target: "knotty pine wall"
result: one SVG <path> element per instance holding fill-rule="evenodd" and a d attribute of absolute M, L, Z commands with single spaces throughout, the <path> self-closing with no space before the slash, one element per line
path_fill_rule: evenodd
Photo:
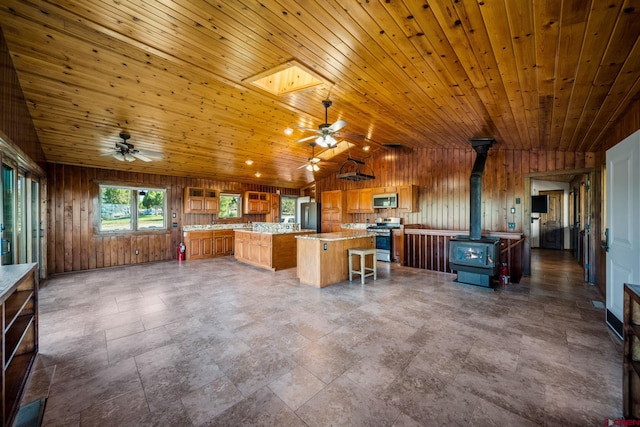
<path fill-rule="evenodd" d="M 282 195 L 298 195 L 298 190 L 240 183 L 116 171 L 59 164 L 49 164 L 48 171 L 49 190 L 47 204 L 48 227 L 47 232 L 47 270 L 49 274 L 176 259 L 176 246 L 182 239 L 181 235 L 182 225 L 210 224 L 213 219 L 218 223 L 230 222 L 265 221 L 265 215 L 246 215 L 237 220 L 218 220 L 216 215 L 202 214 L 182 214 L 183 190 L 186 186 L 204 187 L 237 193 L 249 190 L 275 193 L 279 189 Z M 171 227 L 166 231 L 150 231 L 131 233 L 97 233 L 99 214 L 98 185 L 102 182 L 153 188 L 167 187 L 167 222 L 178 222 L 178 227 Z M 139 249 L 139 254 L 135 256 L 135 249 Z M 172 213 L 176 213 L 176 218 L 172 218 Z"/>
<path fill-rule="evenodd" d="M 19 148 L 34 162 L 44 170 L 46 170 L 46 160 L 33 124 L 12 60 L 1 29 L 0 30 L 0 132 Z"/>
<path fill-rule="evenodd" d="M 405 224 L 421 224 L 433 229 L 458 230 L 469 230 L 469 180 L 476 154 L 471 148 L 468 150 L 451 149 L 387 150 L 367 161 L 372 168 L 376 179 L 357 183 L 340 180 L 334 175 L 316 183 L 317 194 L 327 190 L 406 185 L 417 185 L 419 192 L 419 207 L 415 213 L 402 213 L 395 209 L 377 210 L 375 214 L 352 214 L 353 222 L 373 221 L 377 217 L 400 216 Z M 495 146 L 489 150 L 483 177 L 482 194 L 482 231 L 510 231 L 523 232 L 524 174 L 536 172 L 557 172 L 586 168 L 600 168 L 602 160 L 598 153 L 581 153 L 549 151 L 502 150 Z M 516 230 L 508 230 L 508 222 L 516 222 Z M 516 207 L 516 214 L 512 215 L 509 211 L 511 207 Z M 520 205 L 516 204 L 516 198 L 520 198 Z"/>

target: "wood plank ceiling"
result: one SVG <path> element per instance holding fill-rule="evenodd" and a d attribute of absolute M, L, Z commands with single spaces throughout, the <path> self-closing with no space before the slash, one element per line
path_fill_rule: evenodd
<path fill-rule="evenodd" d="M 312 153 L 308 143 L 294 141 L 310 134 L 297 130 L 288 137 L 283 130 L 295 126 L 317 127 L 325 121 L 322 99 L 332 99 L 327 121 L 346 120 L 345 134 L 356 146 L 334 158 L 336 164 L 323 164 L 316 177 L 335 172 L 348 155 L 362 159 L 395 143 L 408 147 L 468 148 L 471 136 L 494 136 L 501 149 L 599 151 L 609 127 L 640 91 L 640 0 L 433 0 L 429 1 L 371 0 L 262 0 L 179 0 L 86 0 L 80 1 L 5 0 L 0 7 L 0 22 L 48 162 L 173 175 L 235 180 L 299 188 L 314 180 L 313 174 L 300 167 Z M 247 79 L 294 59 L 329 82 L 300 92 L 273 95 L 250 84 Z M 164 156 L 151 162 L 120 162 L 109 155 L 123 130 L 128 132 L 136 149 L 159 152 Z M 373 147 L 369 153 L 362 151 L 364 144 Z"/>

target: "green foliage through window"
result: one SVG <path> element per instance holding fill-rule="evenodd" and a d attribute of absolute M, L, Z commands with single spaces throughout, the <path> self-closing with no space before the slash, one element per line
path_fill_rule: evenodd
<path fill-rule="evenodd" d="M 146 190 L 128 187 L 104 186 L 100 185 L 100 231 L 107 232 L 120 232 L 146 230 L 161 229 L 167 229 L 165 216 L 166 206 L 166 190 Z"/>
<path fill-rule="evenodd" d="M 220 194 L 219 205 L 219 209 L 218 218 L 239 218 L 242 216 L 241 209 L 241 198 L 239 194 Z"/>

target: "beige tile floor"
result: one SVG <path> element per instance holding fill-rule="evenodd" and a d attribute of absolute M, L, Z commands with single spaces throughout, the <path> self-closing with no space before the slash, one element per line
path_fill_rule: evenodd
<path fill-rule="evenodd" d="M 344 282 L 321 290 L 297 283 L 294 269 L 273 273 L 240 264 L 230 257 L 198 261 L 158 263 L 55 276 L 42 285 L 40 296 L 40 354 L 22 403 L 47 396 L 44 426 L 459 426 L 569 426 L 602 425 L 606 418 L 621 418 L 621 344 L 604 326 L 604 310 L 592 307 L 592 300 L 603 300 L 594 286 L 583 283 L 581 269 L 562 252 L 533 251 L 532 277 L 493 292 L 451 283 L 455 276 L 380 263 L 378 281 Z"/>

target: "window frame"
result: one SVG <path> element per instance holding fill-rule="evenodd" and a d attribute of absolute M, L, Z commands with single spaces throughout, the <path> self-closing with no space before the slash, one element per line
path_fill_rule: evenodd
<path fill-rule="evenodd" d="M 168 216 L 168 212 L 167 208 L 169 204 L 168 199 L 170 192 L 168 187 L 146 186 L 142 186 L 138 184 L 126 184 L 115 182 L 98 182 L 97 188 L 95 224 L 94 228 L 96 233 L 105 235 L 124 234 L 141 234 L 166 233 L 170 231 L 171 222 Z M 129 206 L 131 213 L 131 229 L 105 230 L 102 229 L 102 201 L 101 192 L 103 188 L 114 188 L 127 190 L 131 191 L 131 196 Z M 140 201 L 140 191 L 160 191 L 164 192 L 163 205 L 163 226 L 155 228 L 139 228 L 138 215 L 138 205 Z"/>
<path fill-rule="evenodd" d="M 220 210 L 218 214 L 218 219 L 239 219 L 243 217 L 242 202 L 243 204 L 242 194 L 234 192 L 219 192 L 219 202 Z M 222 197 L 233 197 L 237 199 L 237 216 L 222 216 Z"/>

